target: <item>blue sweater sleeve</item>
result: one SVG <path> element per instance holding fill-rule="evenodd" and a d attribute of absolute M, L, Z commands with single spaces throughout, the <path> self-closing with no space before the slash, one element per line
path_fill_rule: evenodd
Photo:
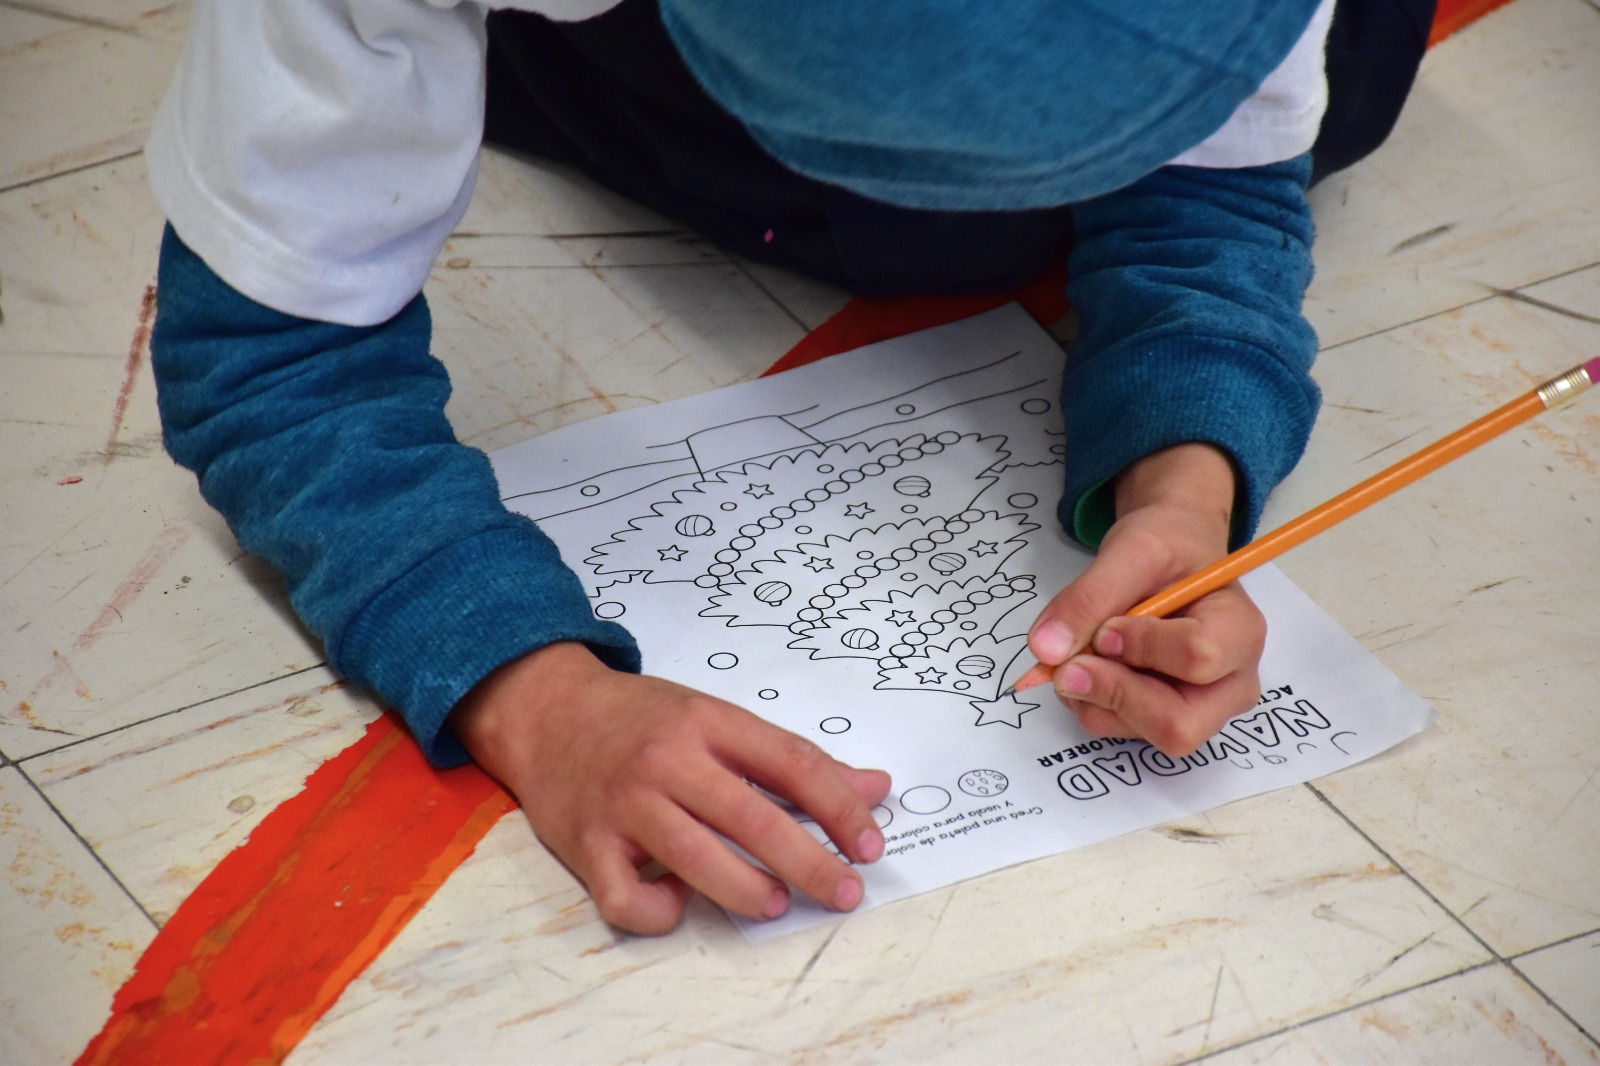
<path fill-rule="evenodd" d="M 1069 358 L 1063 388 L 1068 470 L 1061 515 L 1064 526 L 1086 544 L 1097 545 L 1114 518 L 1111 481 L 1127 464 L 1164 447 L 1194 441 L 1216 444 L 1232 458 L 1240 480 L 1233 525 L 1234 547 L 1251 539 L 1267 494 L 1291 471 L 1303 452 L 1319 405 L 1319 392 L 1308 374 L 1318 345 L 1300 311 L 1311 274 L 1312 223 L 1305 195 L 1311 159 L 1308 154 L 1283 163 L 1235 170 L 1166 166 L 1124 189 L 1073 207 L 1077 241 L 1069 262 L 1068 296 L 1082 316 L 1083 331 Z"/>
<path fill-rule="evenodd" d="M 333 669 L 376 692 L 402 712 L 431 761 L 445 766 L 465 761 L 467 754 L 443 722 L 458 699 L 495 667 L 555 640 L 581 640 L 614 668 L 638 670 L 639 651 L 626 629 L 594 617 L 580 582 L 533 523 L 504 509 L 486 456 L 457 442 L 443 412 L 450 387 L 445 368 L 429 354 L 431 319 L 420 294 L 386 324 L 357 328 L 301 319 L 266 308 L 231 289 L 167 228 L 161 251 L 157 317 L 150 344 L 165 442 L 172 457 L 197 474 L 203 496 L 224 515 L 242 546 L 272 563 L 285 578 L 295 612 L 324 644 Z"/>

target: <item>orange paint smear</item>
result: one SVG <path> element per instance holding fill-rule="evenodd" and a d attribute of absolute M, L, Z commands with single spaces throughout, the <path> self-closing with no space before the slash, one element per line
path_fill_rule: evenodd
<path fill-rule="evenodd" d="M 1065 258 L 1044 269 L 1037 277 L 1017 292 L 965 297 L 912 297 L 885 299 L 856 297 L 799 343 L 765 373 L 772 374 L 876 342 L 979 314 L 1016 300 L 1041 324 L 1050 325 L 1067 313 Z"/>
<path fill-rule="evenodd" d="M 171 525 L 162 530 L 140 561 L 132 568 L 94 619 L 75 639 L 71 647 L 72 654 L 82 652 L 92 648 L 113 624 L 122 621 L 122 611 L 132 604 L 190 536 L 189 527 L 181 525 Z M 17 706 L 17 713 L 23 713 L 28 701 L 35 701 L 69 676 L 77 680 L 80 696 L 87 697 L 87 690 L 76 674 L 70 656 L 55 651 L 53 657 L 56 664 L 30 690 L 25 701 Z"/>
<path fill-rule="evenodd" d="M 80 1064 L 135 1062 L 280 1062 L 343 991 L 421 908 L 498 819 L 516 805 L 496 783 L 474 767 L 442 772 L 432 769 L 392 715 L 374 721 L 363 738 L 314 772 L 302 792 L 273 811 L 241 846 L 227 856 L 166 923 L 114 999 L 111 1018 L 77 1060 Z"/>
<path fill-rule="evenodd" d="M 105 462 L 110 462 L 124 420 L 138 371 L 149 343 L 153 318 L 156 308 L 156 289 L 154 285 L 147 285 L 143 294 L 136 328 L 131 340 L 124 370 L 124 377 L 115 402 L 112 419 L 104 451 Z"/>
<path fill-rule="evenodd" d="M 1438 0 L 1427 46 L 1432 47 L 1479 18 L 1506 4 L 1510 0 Z"/>

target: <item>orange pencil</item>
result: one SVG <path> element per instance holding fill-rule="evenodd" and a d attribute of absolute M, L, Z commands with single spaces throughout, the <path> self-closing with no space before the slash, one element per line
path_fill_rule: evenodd
<path fill-rule="evenodd" d="M 1515 426 L 1576 396 L 1600 379 L 1600 356 L 1547 382 L 1259 538 L 1126 611 L 1129 616 L 1165 617 L 1218 589 Z M 1005 694 L 1031 688 L 1049 681 L 1053 667 L 1036 663 Z"/>

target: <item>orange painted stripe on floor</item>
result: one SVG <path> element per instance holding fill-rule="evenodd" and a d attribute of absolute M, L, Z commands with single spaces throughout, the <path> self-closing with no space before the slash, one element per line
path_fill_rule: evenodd
<path fill-rule="evenodd" d="M 856 297 L 801 341 L 765 373 L 772 374 L 882 340 L 979 314 L 1015 299 L 1039 322 L 1048 327 L 1067 312 L 1065 258 L 1049 266 L 1017 292 L 967 297 L 914 297 L 883 299 Z"/>
<path fill-rule="evenodd" d="M 373 723 L 363 738 L 312 773 L 301 793 L 274 809 L 246 841 L 221 862 L 162 928 L 114 999 L 111 1018 L 78 1059 L 79 1063 L 180 1062 L 280 1062 L 358 974 L 391 941 L 514 802 L 491 779 L 473 767 L 442 772 L 431 769 L 396 718 L 387 714 Z"/>
<path fill-rule="evenodd" d="M 1428 42 L 1430 48 L 1479 18 L 1506 4 L 1510 0 L 1438 0 L 1435 14 Z"/>

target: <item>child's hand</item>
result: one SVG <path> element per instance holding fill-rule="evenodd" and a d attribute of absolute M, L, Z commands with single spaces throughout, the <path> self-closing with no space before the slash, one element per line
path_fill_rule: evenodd
<path fill-rule="evenodd" d="M 850 768 L 809 742 L 731 704 L 665 680 L 610 670 L 581 644 L 558 642 L 501 667 L 472 690 L 452 711 L 451 724 L 475 760 L 516 795 L 537 836 L 582 880 L 607 922 L 644 935 L 665 933 L 677 924 L 694 889 L 739 915 L 773 918 L 788 908 L 788 884 L 835 910 L 852 910 L 863 897 L 861 878 L 751 784 L 788 800 L 812 816 L 851 862 L 868 863 L 880 858 L 885 843 L 869 809 L 889 792 L 887 773 Z M 736 854 L 712 830 L 736 842 L 773 872 L 760 869 Z M 656 859 L 670 872 L 653 881 L 642 879 L 638 868 Z"/>
<path fill-rule="evenodd" d="M 1226 554 L 1235 484 L 1230 460 L 1208 444 L 1184 444 L 1151 455 L 1124 470 L 1116 485 L 1117 520 L 1104 538 L 1095 561 L 1045 608 L 1030 632 L 1029 647 L 1042 664 L 1053 666 L 1053 688 L 1087 730 L 1101 737 L 1141 737 L 1173 757 L 1189 753 L 1217 731 L 1227 719 L 1252 705 L 1259 691 L 1258 668 L 1266 633 L 1265 619 L 1238 584 L 1228 585 L 1164 620 L 1120 615 L 1155 593 Z"/>

